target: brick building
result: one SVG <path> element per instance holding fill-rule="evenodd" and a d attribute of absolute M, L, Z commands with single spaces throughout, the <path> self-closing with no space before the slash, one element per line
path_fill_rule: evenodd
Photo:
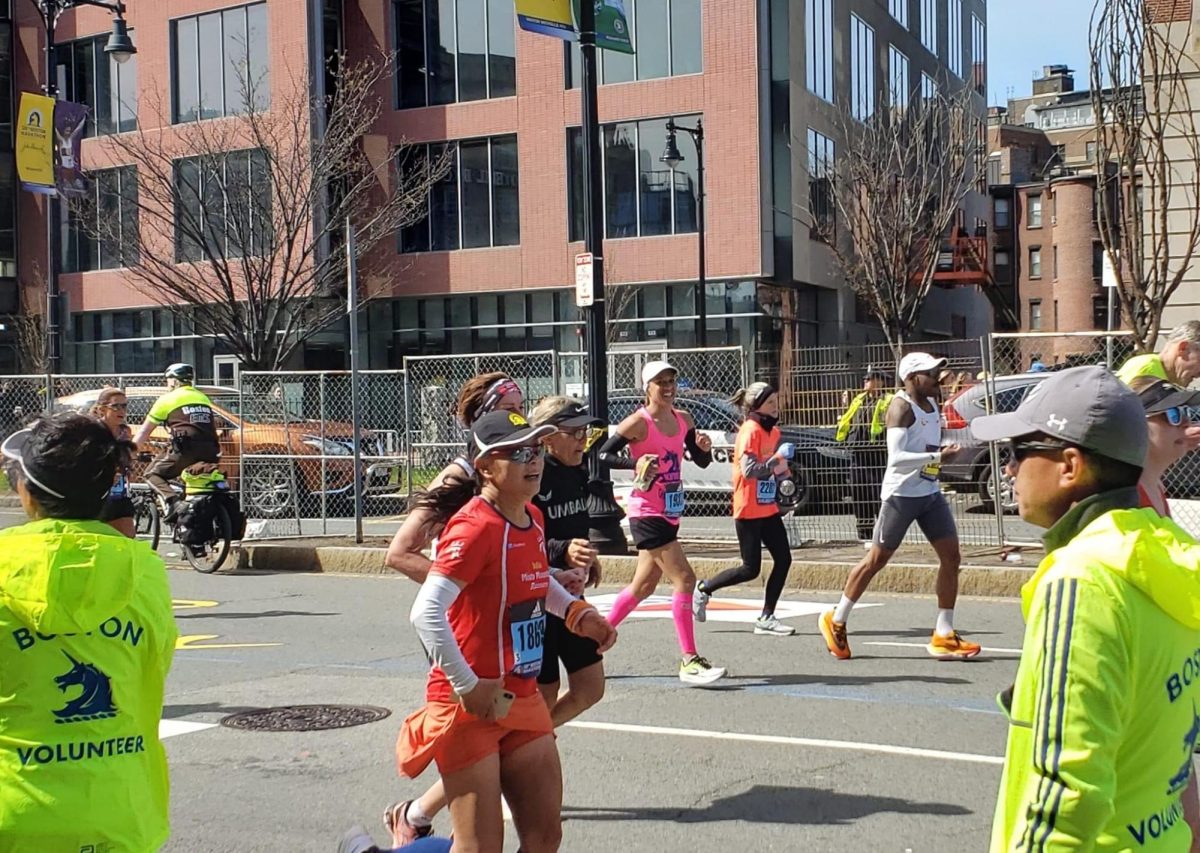
<path fill-rule="evenodd" d="M 402 141 L 453 152 L 454 172 L 430 196 L 428 217 L 398 235 L 392 250 L 406 257 L 388 295 L 365 308 L 360 343 L 371 368 L 398 366 L 404 355 L 582 347 L 582 326 L 573 301 L 573 256 L 582 249 L 580 104 L 576 47 L 515 28 L 512 0 L 279 0 L 247 5 L 208 0 L 176 0 L 161 4 L 131 3 L 127 17 L 139 54 L 119 69 L 100 51 L 110 23 L 102 10 L 79 8 L 62 15 L 57 56 L 63 96 L 92 105 L 96 121 L 82 153 L 90 169 L 107 166 L 104 137 L 138 124 L 167 132 L 183 121 L 218 119 L 244 108 L 228 85 L 232 65 L 244 61 L 266 73 L 272 94 L 300 73 L 315 79 L 328 52 L 344 45 L 351 60 L 395 50 L 397 59 L 391 99 L 368 144 L 383 157 Z M 624 0 L 638 55 L 603 54 L 599 103 L 603 145 L 608 284 L 628 288 L 615 338 L 688 347 L 697 341 L 696 151 L 685 133 L 678 140 L 685 162 L 673 172 L 660 162 L 667 118 L 705 122 L 708 341 L 770 353 L 781 346 L 783 302 L 790 301 L 799 345 L 855 343 L 872 337 L 872 325 L 799 214 L 808 211 L 814 157 L 837 156 L 837 103 L 868 113 L 946 84 L 976 89 L 981 120 L 986 79 L 985 0 L 759 0 Z M 194 360 L 204 375 L 230 358 L 195 332 L 184 314 L 154 305 L 126 282 L 116 259 L 85 239 L 64 216 L 65 367 L 78 371 L 153 370 L 174 359 Z M 935 337 L 974 335 L 990 328 L 991 309 L 975 287 L 933 292 L 920 331 Z M 41 199 L 20 194 L 14 276 L 36 292 L 45 246 Z M 17 5 L 13 42 L 14 90 L 36 91 L 43 35 L 31 2 Z M 296 366 L 322 368 L 346 365 L 348 334 L 335 327 L 310 339 Z M 119 188 L 137 180 L 135 169 L 98 171 L 97 185 Z M 4 158 L 0 149 L 0 289 L 4 282 Z M 969 200 L 968 222 L 987 215 L 983 196 Z"/>

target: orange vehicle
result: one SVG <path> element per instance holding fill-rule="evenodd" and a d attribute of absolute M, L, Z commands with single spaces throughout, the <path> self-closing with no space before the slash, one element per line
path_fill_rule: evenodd
<path fill-rule="evenodd" d="M 308 420 L 292 414 L 281 403 L 257 398 L 243 397 L 235 387 L 195 386 L 212 400 L 221 448 L 220 467 L 233 489 L 239 491 L 244 510 L 252 518 L 273 518 L 314 510 L 313 499 L 349 497 L 353 490 L 353 426 L 347 422 Z M 129 405 L 127 419 L 136 432 L 156 399 L 168 392 L 166 386 L 125 387 Z M 56 398 L 55 408 L 88 412 L 97 399 L 99 388 Z M 375 434 L 360 429 L 361 455 L 367 459 L 380 457 L 382 449 Z M 166 446 L 168 432 L 160 426 L 151 434 L 150 443 L 156 447 Z M 386 471 L 371 476 L 386 483 Z M 140 479 L 140 464 L 134 475 Z"/>

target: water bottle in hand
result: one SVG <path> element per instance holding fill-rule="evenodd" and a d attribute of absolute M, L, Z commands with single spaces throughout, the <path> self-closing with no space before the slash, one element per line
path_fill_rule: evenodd
<path fill-rule="evenodd" d="M 791 460 L 795 454 L 795 444 L 790 442 L 785 442 L 780 444 L 775 454 L 782 459 Z"/>

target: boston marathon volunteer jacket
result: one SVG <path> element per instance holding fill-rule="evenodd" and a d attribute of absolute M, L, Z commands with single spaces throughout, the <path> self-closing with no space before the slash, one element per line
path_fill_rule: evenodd
<path fill-rule="evenodd" d="M 1075 506 L 1045 536 L 1047 555 L 1021 593 L 1027 627 L 1011 703 L 1007 750 L 991 844 L 991 851 L 1131 850 L 1188 851 L 1192 834 L 1183 819 L 1181 797 L 1192 772 L 1192 757 L 1200 732 L 1200 547 L 1183 529 L 1149 509 L 1137 509 L 1136 489 L 1099 494 Z"/>
<path fill-rule="evenodd" d="M 167 760 L 157 733 L 163 702 L 163 690 L 177 635 L 164 565 L 144 543 L 126 538 L 103 522 L 43 520 L 0 531 L 0 853 L 79 853 L 84 850 L 138 853 L 159 849 L 169 836 Z"/>

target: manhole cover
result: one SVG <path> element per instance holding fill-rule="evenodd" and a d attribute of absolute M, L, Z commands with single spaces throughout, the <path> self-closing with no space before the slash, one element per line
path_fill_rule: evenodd
<path fill-rule="evenodd" d="M 243 730 L 280 732 L 324 730 L 351 727 L 375 722 L 390 716 L 390 710 L 382 707 L 353 705 L 294 705 L 252 710 L 227 716 L 220 721 L 221 726 Z"/>

